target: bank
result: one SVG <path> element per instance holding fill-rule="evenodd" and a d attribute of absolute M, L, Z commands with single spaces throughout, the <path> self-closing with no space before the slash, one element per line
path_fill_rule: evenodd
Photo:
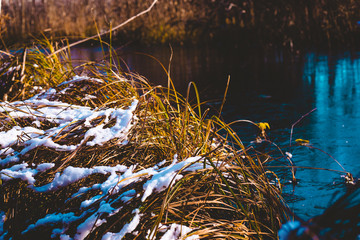
<path fill-rule="evenodd" d="M 20 51 L 16 54 L 8 53 L 1 55 L 1 82 L 6 90 L 2 95 L 0 123 L 1 145 L 0 173 L 1 177 L 0 234 L 3 239 L 63 238 L 88 239 L 140 238 L 158 239 L 167 237 L 193 239 L 218 237 L 232 239 L 277 239 L 277 232 L 282 222 L 288 221 L 286 209 L 281 196 L 281 184 L 275 173 L 266 168 L 267 164 L 272 158 L 269 153 L 260 153 L 244 147 L 239 136 L 216 115 L 210 116 L 199 100 L 192 105 L 172 87 L 151 86 L 143 76 L 122 72 L 106 63 L 85 62 L 74 68 L 67 53 L 51 54 L 57 49 L 49 43 Z M 247 123 L 259 129 L 258 141 L 266 139 L 267 123 Z M 190 86 L 191 90 L 196 92 L 196 86 Z"/>

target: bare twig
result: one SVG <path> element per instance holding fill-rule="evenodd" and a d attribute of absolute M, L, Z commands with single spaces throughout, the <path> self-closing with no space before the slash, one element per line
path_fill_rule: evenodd
<path fill-rule="evenodd" d="M 315 149 L 321 151 L 323 153 L 324 153 L 334 160 L 343 170 L 344 172 L 348 173 L 338 160 L 332 156 L 332 155 L 321 149 L 310 145 L 304 145 L 307 147 L 311 149 Z"/>
<path fill-rule="evenodd" d="M 307 166 L 285 166 L 281 165 L 281 166 L 274 165 L 272 166 L 267 166 L 267 168 L 285 168 L 283 169 L 290 168 L 302 169 L 317 170 L 321 170 L 333 172 L 342 173 L 349 173 L 346 171 L 338 170 L 326 168 L 313 167 Z"/>
<path fill-rule="evenodd" d="M 150 6 L 145 10 L 132 17 L 128 19 L 122 23 L 111 29 L 103 33 L 94 35 L 90 37 L 80 40 L 62 48 L 61 48 L 54 52 L 49 55 L 48 57 L 50 57 L 58 53 L 74 46 L 99 37 L 105 35 L 114 31 L 124 26 L 142 15 L 143 15 L 149 12 L 154 6 L 158 1 L 159 0 L 154 0 Z"/>
<path fill-rule="evenodd" d="M 313 109 L 304 115 L 298 120 L 293 124 L 292 124 L 290 136 L 290 150 L 291 148 L 292 141 L 293 129 L 296 124 L 297 124 L 304 118 L 316 110 L 318 109 L 316 108 Z"/>

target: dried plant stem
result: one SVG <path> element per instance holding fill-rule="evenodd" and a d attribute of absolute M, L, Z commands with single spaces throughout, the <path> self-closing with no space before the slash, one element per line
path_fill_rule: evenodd
<path fill-rule="evenodd" d="M 342 168 L 344 172 L 348 173 L 338 160 L 333 157 L 332 155 L 325 151 L 319 148 L 309 145 L 307 146 L 305 146 L 311 149 L 315 149 L 321 151 L 321 152 L 326 154 L 327 155 L 332 159 Z"/>
<path fill-rule="evenodd" d="M 218 117 L 220 118 L 221 114 L 222 114 L 222 110 L 225 103 L 228 90 L 230 82 L 230 76 L 229 74 L 226 87 L 224 95 L 221 106 L 220 108 Z"/>
<path fill-rule="evenodd" d="M 318 109 L 316 108 L 313 109 L 304 115 L 293 124 L 292 124 L 291 128 L 290 139 L 290 148 L 291 150 L 292 141 L 293 129 L 295 126 L 296 125 L 303 119 L 316 110 Z"/>
<path fill-rule="evenodd" d="M 62 48 L 52 53 L 47 57 L 49 57 L 65 50 L 72 47 L 90 40 L 95 39 L 102 36 L 110 33 L 122 27 L 139 17 L 149 12 L 155 5 L 158 1 L 159 0 L 154 0 L 150 6 L 145 10 L 132 17 L 128 19 L 122 23 L 111 29 L 103 33 L 94 35 L 90 37 L 80 40 Z"/>

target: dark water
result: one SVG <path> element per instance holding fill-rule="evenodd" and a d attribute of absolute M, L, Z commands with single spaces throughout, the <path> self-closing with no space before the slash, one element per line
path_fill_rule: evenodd
<path fill-rule="evenodd" d="M 358 176 L 360 171 L 360 53 L 336 52 L 317 53 L 313 51 L 296 54 L 288 54 L 279 50 L 272 50 L 267 52 L 251 49 L 221 48 L 205 46 L 203 47 L 174 47 L 170 71 L 173 80 L 178 90 L 185 92 L 190 81 L 195 82 L 199 88 L 202 99 L 214 99 L 213 103 L 207 106 L 218 107 L 221 101 L 229 74 L 231 79 L 229 91 L 223 113 L 224 119 L 228 122 L 238 119 L 247 119 L 256 122 L 269 122 L 271 129 L 268 134 L 271 140 L 293 155 L 293 161 L 298 166 L 322 168 L 343 171 L 342 167 L 326 154 L 318 150 L 299 146 L 289 147 L 291 125 L 312 109 L 317 108 L 294 127 L 293 140 L 298 138 L 310 140 L 312 145 L 328 153 L 334 158 L 348 171 Z M 296 176 L 300 183 L 294 187 L 290 184 L 284 188 L 284 194 L 290 207 L 299 215 L 306 219 L 322 213 L 332 200 L 333 194 L 337 192 L 344 192 L 343 173 L 323 170 L 297 169 Z M 128 68 L 143 75 L 155 84 L 167 85 L 167 77 L 159 61 L 168 69 L 170 54 L 170 47 L 151 47 L 147 48 L 124 48 L 119 51 L 119 55 L 126 63 Z M 100 48 L 78 48 L 73 50 L 73 58 L 84 59 L 101 59 L 103 55 Z M 257 132 L 248 125 L 233 125 L 246 144 L 250 145 Z M 148 56 L 156 57 L 157 61 Z"/>

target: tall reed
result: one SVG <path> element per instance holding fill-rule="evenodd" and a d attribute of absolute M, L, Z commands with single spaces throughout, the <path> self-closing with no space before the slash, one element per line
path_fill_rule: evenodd
<path fill-rule="evenodd" d="M 353 0 L 337 1 L 325 1 L 321 0 L 307 1 L 290 1 L 282 0 L 269 2 L 265 0 L 219 1 L 206 1 L 171 0 L 159 2 L 147 17 L 139 19 L 120 30 L 115 34 L 123 41 L 137 40 L 147 43 L 184 42 L 197 42 L 211 39 L 216 40 L 229 39 L 229 35 L 239 43 L 247 39 L 247 43 L 256 43 L 263 46 L 273 45 L 288 46 L 292 48 L 305 44 L 355 44 L 359 37 L 359 27 L 357 23 L 360 19 L 360 8 L 357 1 Z M 152 1 L 137 1 L 133 0 L 119 1 L 110 0 L 106 1 L 82 0 L 77 1 L 63 0 L 35 0 L 31 1 L 21 0 L 3 1 L 1 20 L 3 37 L 8 40 L 16 41 L 20 38 L 43 32 L 53 36 L 66 36 L 80 38 L 96 34 L 95 21 L 100 31 L 106 31 L 148 7 Z"/>

